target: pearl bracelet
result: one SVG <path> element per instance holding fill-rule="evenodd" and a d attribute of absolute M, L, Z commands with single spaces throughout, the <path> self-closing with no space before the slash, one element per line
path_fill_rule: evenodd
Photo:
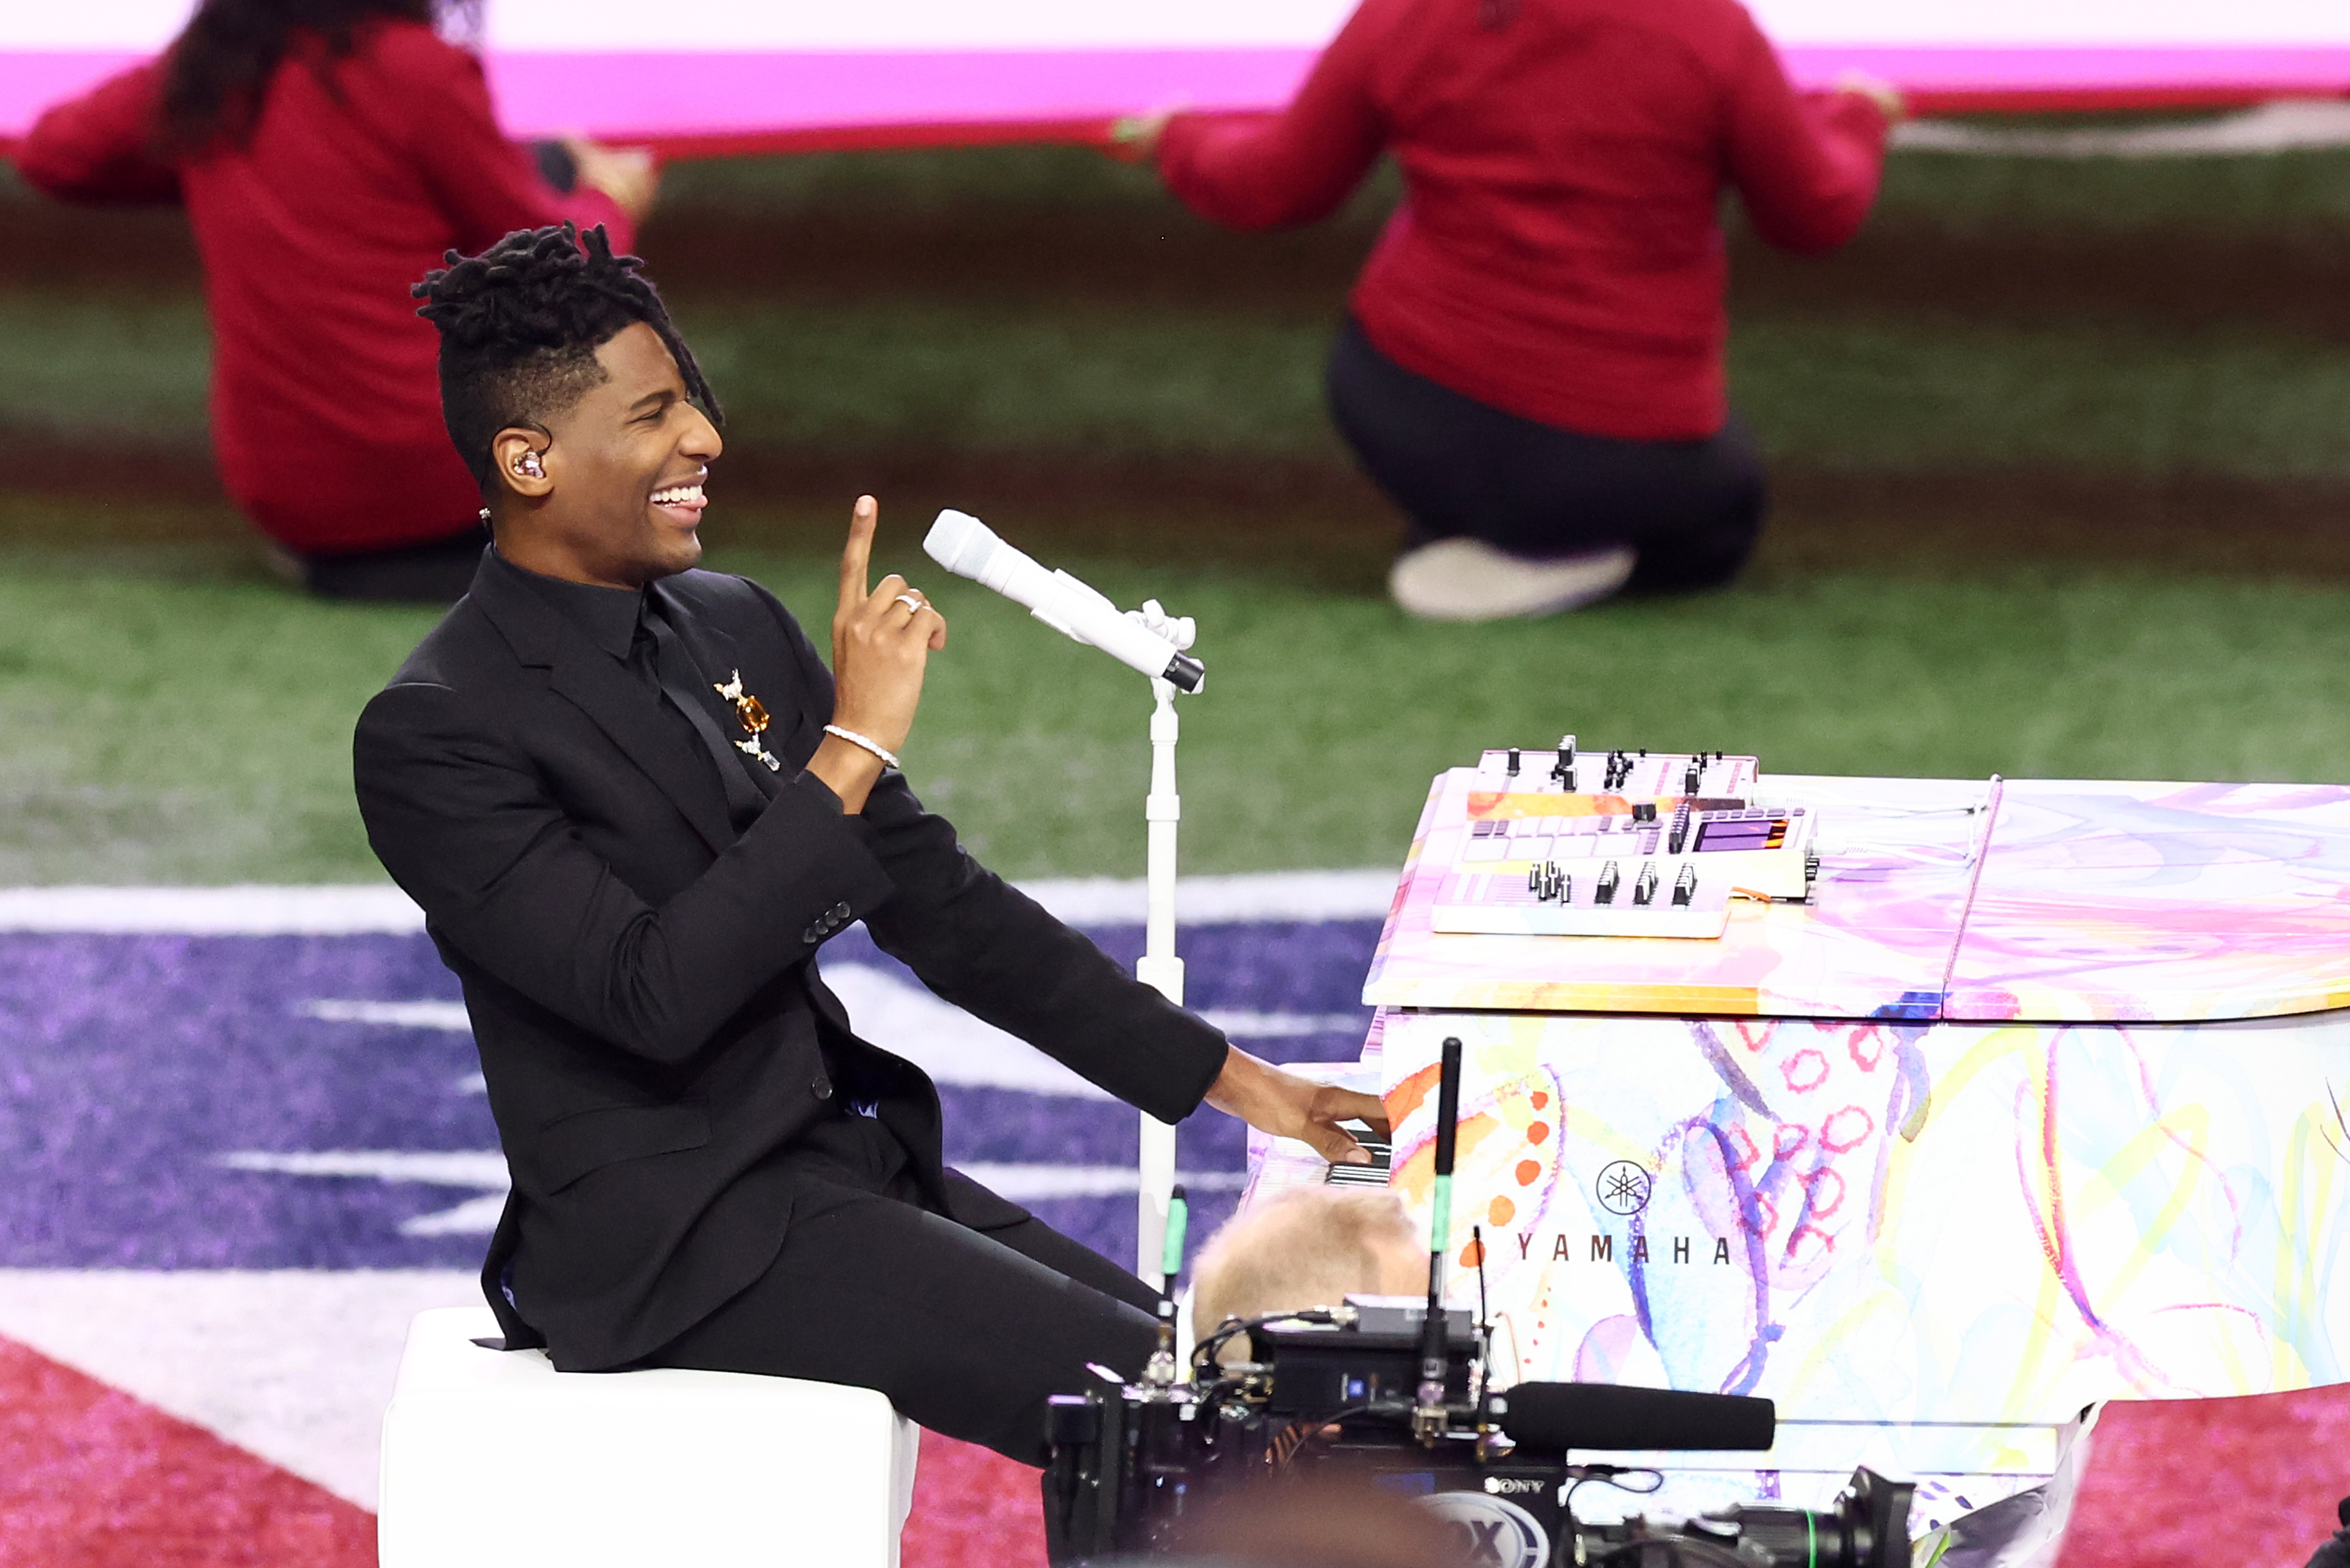
<path fill-rule="evenodd" d="M 828 722 L 823 727 L 824 732 L 839 738 L 873 754 L 889 767 L 903 770 L 899 757 L 890 751 L 867 736 Z"/>

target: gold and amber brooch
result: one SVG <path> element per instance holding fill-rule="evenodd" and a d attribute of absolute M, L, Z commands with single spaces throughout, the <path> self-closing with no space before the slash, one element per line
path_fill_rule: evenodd
<path fill-rule="evenodd" d="M 749 738 L 733 742 L 738 749 L 773 772 L 780 772 L 780 760 L 764 746 L 761 737 L 770 725 L 770 718 L 760 700 L 743 691 L 740 670 L 735 670 L 727 683 L 712 685 L 718 694 L 733 706 L 737 718 Z"/>

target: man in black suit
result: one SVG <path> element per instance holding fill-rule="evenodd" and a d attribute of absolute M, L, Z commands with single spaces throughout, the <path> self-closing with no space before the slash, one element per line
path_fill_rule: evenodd
<path fill-rule="evenodd" d="M 948 823 L 924 811 L 896 766 L 944 619 L 899 576 L 866 587 L 877 507 L 859 499 L 843 558 L 830 673 L 786 609 L 754 582 L 694 570 L 707 466 L 720 453 L 715 400 L 636 262 L 567 228 L 520 234 L 429 277 L 417 292 L 442 335 L 441 378 L 450 433 L 482 483 L 494 535 L 470 591 L 366 708 L 355 738 L 356 789 L 373 846 L 462 981 L 514 1185 L 483 1275 L 510 1345 L 545 1345 L 566 1370 L 683 1366 L 810 1377 L 876 1387 L 920 1424 L 1041 1464 L 1045 1397 L 1081 1386 L 1088 1361 L 1135 1373 L 1153 1348 L 1152 1293 L 1139 1282 L 942 1163 L 939 1096 L 919 1068 L 858 1038 L 814 962 L 823 941 L 856 919 L 941 996 L 1036 1045 L 1128 1102 L 1171 1122 L 1206 1102 L 1342 1158 L 1366 1158 L 1337 1123 L 1382 1114 L 1377 1099 L 1314 1085 L 1257 1061 L 1148 988 L 962 851 Z"/>

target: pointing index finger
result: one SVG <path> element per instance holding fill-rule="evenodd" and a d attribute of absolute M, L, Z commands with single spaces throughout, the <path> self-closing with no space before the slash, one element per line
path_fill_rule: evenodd
<path fill-rule="evenodd" d="M 840 562 L 839 610 L 846 615 L 862 605 L 868 597 L 868 586 L 870 551 L 878 523 L 878 504 L 871 495 L 863 495 L 855 503 L 848 534 Z"/>

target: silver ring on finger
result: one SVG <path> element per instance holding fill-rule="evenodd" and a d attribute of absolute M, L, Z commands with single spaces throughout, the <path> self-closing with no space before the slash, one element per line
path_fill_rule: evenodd
<path fill-rule="evenodd" d="M 919 613 L 924 607 L 923 601 L 911 590 L 896 595 L 893 601 L 907 607 L 910 612 Z"/>

